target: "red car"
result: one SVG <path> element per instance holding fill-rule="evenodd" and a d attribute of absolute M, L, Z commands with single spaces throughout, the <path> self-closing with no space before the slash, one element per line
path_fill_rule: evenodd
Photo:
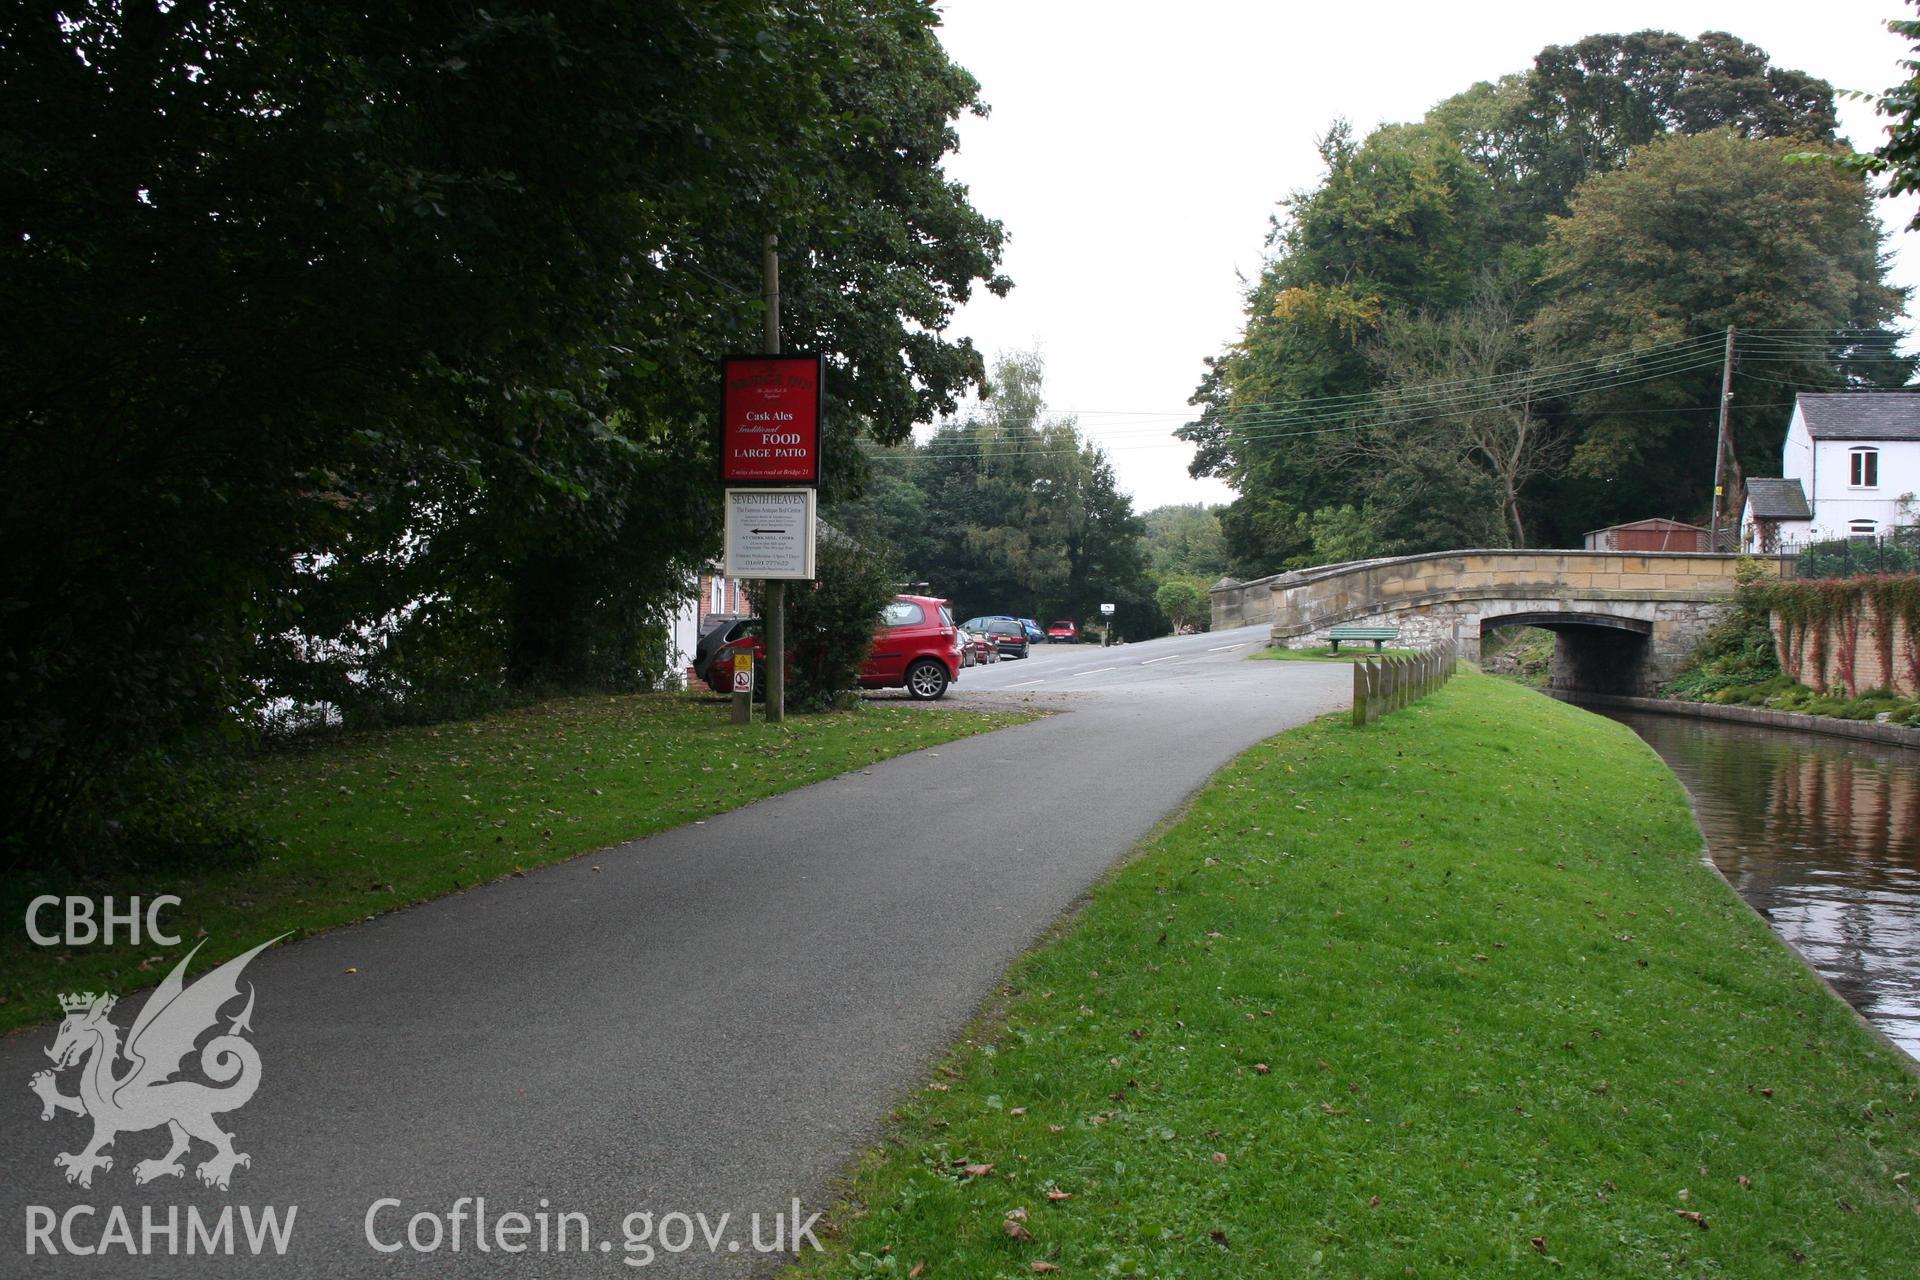
<path fill-rule="evenodd" d="M 959 674 L 963 640 L 944 599 L 901 595 L 885 608 L 857 682 L 864 688 L 904 687 L 915 699 L 939 699 Z"/>
<path fill-rule="evenodd" d="M 901 595 L 885 608 L 856 682 L 862 688 L 904 687 L 915 699 L 930 700 L 942 697 L 951 683 L 958 678 L 963 659 L 963 637 L 943 599 Z M 732 655 L 743 648 L 752 650 L 756 666 L 756 686 L 759 682 L 758 667 L 766 661 L 764 640 L 757 627 L 719 650 L 709 667 L 722 680 L 731 669 Z"/>
<path fill-rule="evenodd" d="M 1052 623 L 1047 629 L 1047 635 L 1050 643 L 1075 643 L 1078 639 L 1078 633 L 1075 624 L 1070 620 L 1060 620 Z"/>

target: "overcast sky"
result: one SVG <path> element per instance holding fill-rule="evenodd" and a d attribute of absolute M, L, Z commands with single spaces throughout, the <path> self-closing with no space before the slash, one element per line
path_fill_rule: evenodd
<path fill-rule="evenodd" d="M 1896 0 L 1743 0 L 1603 0 L 1578 6 L 1469 0 L 1450 5 L 1382 0 L 1350 5 L 1251 0 L 942 0 L 944 46 L 980 82 L 991 116 L 961 122 L 961 152 L 948 160 L 948 172 L 971 187 L 975 207 L 1003 221 L 1010 235 L 1003 268 L 1016 285 L 1005 300 L 983 294 L 960 312 L 952 333 L 971 336 L 985 352 L 1034 348 L 1046 357 L 1049 411 L 1076 416 L 1085 434 L 1105 448 L 1138 512 L 1175 502 L 1231 500 L 1229 487 L 1185 473 L 1191 450 L 1169 433 L 1194 415 L 1187 403 L 1203 372 L 1202 359 L 1231 343 L 1240 329 L 1243 283 L 1259 273 L 1269 218 L 1286 195 L 1316 186 L 1322 172 L 1314 141 L 1340 116 L 1362 134 L 1382 123 L 1411 120 L 1470 84 L 1527 68 L 1539 49 L 1596 33 L 1658 28 L 1689 36 L 1721 29 L 1762 47 L 1777 65 L 1804 70 L 1843 88 L 1877 93 L 1905 78 L 1906 42 L 1884 30 L 1885 19 L 1912 13 Z M 1878 145 L 1882 125 L 1868 104 L 1841 102 L 1842 132 L 1863 148 Z M 1920 235 L 1890 236 L 1895 284 L 1920 285 Z M 1914 205 L 1880 202 L 1883 221 L 1903 227 Z"/>

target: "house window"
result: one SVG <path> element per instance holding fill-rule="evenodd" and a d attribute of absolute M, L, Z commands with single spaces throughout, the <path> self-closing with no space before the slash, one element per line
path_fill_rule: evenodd
<path fill-rule="evenodd" d="M 1877 533 L 1877 525 L 1874 520 L 1852 520 L 1849 525 L 1849 537 L 1853 539 L 1873 539 Z"/>
<path fill-rule="evenodd" d="M 1850 451 L 1850 483 L 1852 487 L 1868 488 L 1877 487 L 1878 479 L 1878 450 L 1873 448 L 1857 448 Z"/>

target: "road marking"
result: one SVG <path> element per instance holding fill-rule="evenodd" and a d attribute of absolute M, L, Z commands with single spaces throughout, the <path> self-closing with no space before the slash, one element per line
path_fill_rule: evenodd
<path fill-rule="evenodd" d="M 1004 686 L 1008 688 L 1015 688 L 1044 683 L 1044 680 L 1036 679 Z"/>
<path fill-rule="evenodd" d="M 1210 648 L 1207 652 L 1214 653 L 1228 651 L 1244 647 L 1244 642 L 1225 646 Z"/>
<path fill-rule="evenodd" d="M 1170 656 L 1145 661 L 1139 664 L 1140 666 L 1153 665 L 1157 663 L 1177 660 L 1178 655 L 1168 655 Z"/>
<path fill-rule="evenodd" d="M 1079 676 L 1095 674 L 1117 670 L 1118 666 L 1109 666 L 1100 668 L 1084 670 L 1079 672 L 1071 673 L 1067 676 L 1062 678 L 1075 678 Z"/>

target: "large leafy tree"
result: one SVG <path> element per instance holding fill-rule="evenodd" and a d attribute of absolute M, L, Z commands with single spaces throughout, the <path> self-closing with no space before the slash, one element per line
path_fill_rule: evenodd
<path fill-rule="evenodd" d="M 1698 172 L 1664 171 L 1726 247 L 1700 256 L 1672 252 L 1658 267 L 1597 252 L 1568 268 L 1566 232 L 1549 233 L 1558 215 L 1580 220 L 1583 195 L 1670 138 L 1709 134 L 1775 162 L 1790 150 L 1830 146 L 1835 124 L 1830 86 L 1804 73 L 1773 66 L 1764 51 L 1723 32 L 1691 39 L 1652 30 L 1545 48 L 1531 68 L 1441 102 L 1419 126 L 1386 126 L 1357 146 L 1339 129 L 1328 139 L 1326 182 L 1290 201 L 1272 240 L 1274 256 L 1250 294 L 1242 338 L 1212 362 L 1194 400 L 1202 414 L 1181 433 L 1198 445 L 1192 471 L 1228 478 L 1241 493 L 1221 519 L 1242 577 L 1334 556 L 1440 549 L 1463 540 L 1556 542 L 1612 518 L 1691 513 L 1704 491 L 1687 411 L 1718 398 L 1682 381 L 1637 384 L 1613 397 L 1570 395 L 1605 383 L 1594 360 L 1633 357 L 1659 340 L 1579 337 L 1560 318 L 1534 319 L 1541 306 L 1605 293 L 1657 270 L 1695 312 L 1661 331 L 1697 337 L 1743 308 L 1711 300 L 1740 286 L 1739 252 L 1799 234 L 1835 270 L 1809 296 L 1854 290 L 1856 302 L 1836 308 L 1818 302 L 1793 314 L 1816 329 L 1793 337 L 1810 359 L 1784 373 L 1820 385 L 1870 375 L 1882 381 L 1905 376 L 1879 323 L 1888 315 L 1870 229 L 1851 212 L 1785 227 L 1772 197 L 1747 198 L 1774 178 L 1687 152 Z M 1498 336 L 1472 311 L 1478 281 L 1502 297 L 1509 331 Z M 1394 155 L 1419 157 L 1419 167 L 1402 172 L 1355 162 Z M 1548 369 L 1570 370 L 1583 358 L 1586 376 L 1529 374 L 1544 344 Z M 1745 419 L 1742 445 L 1764 452 L 1766 428 Z M 1790 323 L 1785 310 L 1750 307 L 1748 323 Z M 1386 217 L 1352 217 L 1359 204 L 1376 204 Z M 1378 187 L 1365 181 L 1370 172 L 1398 178 Z"/>
<path fill-rule="evenodd" d="M 1765 474 L 1778 460 L 1785 424 L 1779 384 L 1819 389 L 1903 385 L 1913 361 L 1889 357 L 1894 336 L 1886 327 L 1900 312 L 1905 293 L 1882 282 L 1880 235 L 1862 180 L 1836 167 L 1786 163 L 1802 143 L 1719 132 L 1663 138 L 1640 149 L 1625 168 L 1594 178 L 1576 193 L 1570 215 L 1551 224 L 1544 277 L 1550 298 L 1531 325 L 1536 340 L 1562 357 L 1624 354 L 1734 328 L 1794 334 L 1790 341 L 1762 333 L 1755 339 L 1733 402 L 1736 453 Z M 1698 513 L 1711 486 L 1720 372 L 1715 360 L 1702 368 L 1583 395 L 1572 407 L 1577 420 L 1567 515 L 1596 521 L 1615 512 Z"/>
<path fill-rule="evenodd" d="M 874 480 L 863 495 L 830 508 L 827 518 L 852 533 L 894 548 L 910 579 L 953 601 L 962 617 L 985 613 L 1041 617 L 1091 617 L 1103 601 L 1126 605 L 1121 617 L 1147 618 L 1152 593 L 1140 547 L 1144 529 L 1103 454 L 1084 440 L 1072 420 L 1048 417 L 1044 408 L 1044 364 L 1035 353 L 1012 353 L 995 361 L 991 396 L 966 414 L 942 424 L 921 446 L 870 452 Z"/>
<path fill-rule="evenodd" d="M 714 356 L 757 344 L 759 240 L 775 232 L 787 243 L 787 342 L 827 353 L 838 421 L 857 416 L 887 440 L 951 407 L 981 367 L 974 351 L 938 336 L 953 306 L 994 275 L 1001 235 L 939 171 L 957 112 L 978 108 L 975 83 L 939 49 L 932 8 L 919 0 L 695 0 L 521 3 L 87 0 L 57 9 L 17 5 L 0 19 L 0 155 L 6 158 L 0 371 L 10 389 L 0 440 L 0 656 L 11 676 L 0 693 L 0 804 L 16 817 L 14 857 L 116 831 L 181 775 L 185 747 L 227 733 L 265 691 L 391 692 L 390 705 L 429 704 L 428 686 L 466 697 L 631 675 L 639 632 L 679 573 L 711 549 L 715 520 L 707 414 Z"/>
<path fill-rule="evenodd" d="M 1486 261 L 1488 184 L 1442 131 L 1425 125 L 1383 128 L 1356 146 L 1344 126 L 1337 126 L 1321 144 L 1329 172 L 1320 189 L 1294 197 L 1269 239 L 1273 256 L 1248 295 L 1246 327 L 1238 344 L 1210 363 L 1208 375 L 1194 399 L 1202 415 L 1178 433 L 1198 446 L 1193 473 L 1227 478 L 1242 494 L 1221 519 L 1236 573 L 1270 573 L 1272 560 L 1304 548 L 1295 517 L 1322 504 L 1360 499 L 1359 478 L 1326 471 L 1316 464 L 1320 416 L 1295 414 L 1298 402 L 1346 403 L 1372 387 L 1366 348 L 1390 312 L 1456 305 L 1467 296 Z"/>

